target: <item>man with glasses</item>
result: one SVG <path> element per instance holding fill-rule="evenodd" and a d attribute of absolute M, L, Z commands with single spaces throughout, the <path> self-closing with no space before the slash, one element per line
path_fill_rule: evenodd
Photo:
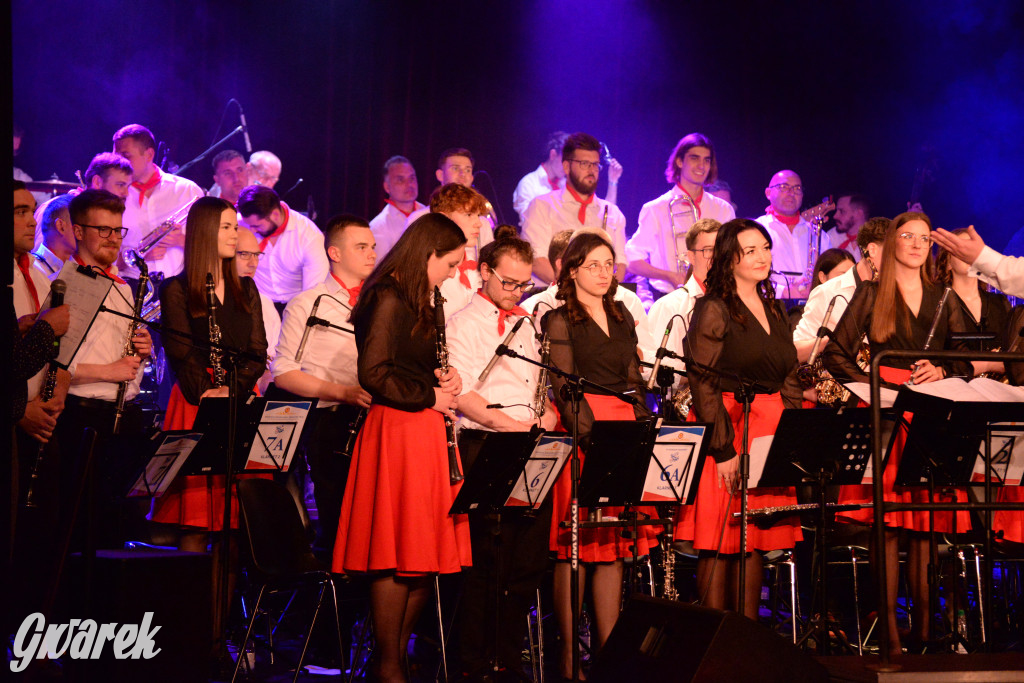
<path fill-rule="evenodd" d="M 764 193 L 770 202 L 765 215 L 755 219 L 767 228 L 772 240 L 772 271 L 778 297 L 788 299 L 805 299 L 812 284 L 806 274 L 810 243 L 811 225 L 799 215 L 804 193 L 801 178 L 792 170 L 781 170 L 774 175 Z M 825 231 L 821 231 L 819 254 L 832 247 L 830 239 Z"/>
<path fill-rule="evenodd" d="M 533 200 L 525 211 L 523 222 L 523 237 L 532 244 L 534 251 L 533 271 L 536 279 L 546 285 L 554 280 L 554 269 L 547 257 L 548 246 L 554 234 L 564 229 L 606 232 L 616 254 L 615 275 L 621 281 L 626 271 L 625 232 L 625 217 L 615 205 L 596 197 L 595 192 L 601 169 L 600 156 L 601 145 L 597 139 L 585 133 L 574 133 L 567 138 L 562 151 L 562 166 L 567 178 L 564 189 L 550 192 Z"/>
<path fill-rule="evenodd" d="M 263 253 L 260 249 L 258 240 L 252 231 L 241 226 L 237 232 L 238 239 L 236 246 L 235 258 L 236 270 L 239 276 L 254 278 L 256 272 Z M 281 317 L 276 308 L 273 301 L 264 293 L 260 292 L 267 343 L 267 351 L 268 363 L 274 359 L 281 329 Z M 261 390 L 266 388 L 264 383 Z"/>
<path fill-rule="evenodd" d="M 459 428 L 492 431 L 526 431 L 538 423 L 550 430 L 555 426 L 554 413 L 545 395 L 545 416 L 538 421 L 535 411 L 539 368 L 520 360 L 501 356 L 483 380 L 478 379 L 517 321 L 528 314 L 517 305 L 523 290 L 531 285 L 533 250 L 530 244 L 514 236 L 503 237 L 499 237 L 480 251 L 479 276 L 484 284 L 467 305 L 448 319 L 447 336 L 451 364 L 465 379 L 459 400 Z M 493 656 L 507 670 L 509 680 L 523 679 L 520 656 L 527 616 L 548 564 L 548 536 L 551 508 L 547 503 L 538 515 L 517 513 L 503 514 L 499 521 L 488 515 L 470 515 L 473 568 L 465 572 L 460 613 L 462 665 L 470 680 L 482 680 L 484 675 L 494 675 L 489 666 Z M 540 348 L 528 320 L 507 344 L 513 351 L 533 360 L 540 360 Z M 473 463 L 466 460 L 464 466 L 471 470 Z"/>
<path fill-rule="evenodd" d="M 468 188 L 473 189 L 475 161 L 470 151 L 464 148 L 451 148 L 444 151 L 440 156 L 435 176 L 441 185 L 456 183 Z M 477 250 L 493 240 L 494 224 L 487 210 L 481 217 L 480 233 L 477 244 L 474 248 L 467 247 L 467 259 L 477 261 Z M 406 228 L 418 218 L 428 212 L 428 208 L 424 207 L 415 211 L 409 215 L 406 221 Z"/>
<path fill-rule="evenodd" d="M 638 228 L 625 246 L 630 273 L 646 279 L 651 302 L 683 286 L 687 279 L 688 250 L 683 241 L 689 242 L 688 229 L 701 219 L 712 219 L 720 224 L 735 218 L 735 211 L 728 202 L 705 191 L 705 185 L 717 180 L 717 165 L 713 143 L 701 133 L 692 133 L 680 139 L 670 155 L 665 173 L 666 180 L 673 185 L 668 192 L 645 204 L 640 211 Z"/>

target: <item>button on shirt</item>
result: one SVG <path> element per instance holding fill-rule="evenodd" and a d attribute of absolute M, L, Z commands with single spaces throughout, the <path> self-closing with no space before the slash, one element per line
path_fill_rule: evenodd
<path fill-rule="evenodd" d="M 156 171 L 161 174 L 157 185 L 147 192 L 140 206 L 140 190 L 134 186 L 130 187 L 123 217 L 123 226 L 129 228 L 122 244 L 122 252 L 128 249 L 137 249 L 141 240 L 154 230 L 191 200 L 205 195 L 203 190 L 193 181 L 172 174 Z M 183 247 L 169 247 L 162 259 L 148 262 L 150 273 L 163 272 L 165 277 L 171 277 L 181 272 L 183 265 Z M 125 269 L 123 275 L 134 278 L 138 277 L 138 272 L 133 266 Z M 183 227 L 185 220 L 183 216 L 181 222 Z"/>
<path fill-rule="evenodd" d="M 391 204 L 386 204 L 381 212 L 369 222 L 370 228 L 374 236 L 376 244 L 375 250 L 377 258 L 379 264 L 405 231 L 407 216 Z M 414 212 L 429 208 L 417 201 L 414 205 Z"/>
<path fill-rule="evenodd" d="M 19 319 L 23 316 L 37 314 L 39 311 L 16 260 L 14 258 L 12 286 L 15 314 Z M 50 286 L 50 280 L 41 272 L 31 265 L 27 269 L 35 288 L 40 306 L 49 292 Z M 27 381 L 27 397 L 30 401 L 39 395 L 46 373 L 46 367 Z"/>
<path fill-rule="evenodd" d="M 808 222 L 802 219 L 796 224 L 791 232 L 788 226 L 779 221 L 773 215 L 767 214 L 755 219 L 767 228 L 772 240 L 772 270 L 776 273 L 786 272 L 799 273 L 800 275 L 773 275 L 773 280 L 776 284 L 776 291 L 781 298 L 792 298 L 787 290 L 787 284 L 798 280 L 806 270 L 809 250 L 809 238 L 811 227 Z M 832 246 L 827 232 L 821 231 L 819 255 Z"/>
<path fill-rule="evenodd" d="M 349 321 L 350 309 L 347 305 L 348 295 L 333 277 L 329 275 L 325 281 L 295 296 L 285 309 L 277 351 L 271 368 L 274 379 L 290 371 L 299 370 L 320 379 L 345 385 L 357 385 L 357 349 L 354 335 L 337 329 L 318 326 L 311 328 L 300 364 L 294 360 L 313 305 L 318 296 L 325 295 L 320 300 L 317 315 L 333 324 L 352 330 L 353 326 Z M 317 405 L 322 408 L 337 405 L 337 402 L 320 399 Z M 329 297 L 335 297 L 346 303 L 341 303 Z"/>
<path fill-rule="evenodd" d="M 508 317 L 504 335 L 498 332 L 498 307 L 480 295 L 475 295 L 467 305 L 452 316 L 446 327 L 450 365 L 457 369 L 462 379 L 463 393 L 476 392 L 488 403 L 499 403 L 510 407 L 501 410 L 515 420 L 529 421 L 535 418 L 530 408 L 511 404 L 534 405 L 539 368 L 524 361 L 503 356 L 499 358 L 483 383 L 477 379 L 519 317 Z M 539 346 L 530 323 L 526 322 L 519 329 L 509 345 L 509 349 L 534 360 L 540 360 Z M 487 429 L 464 415 L 458 422 L 458 428 Z"/>
<path fill-rule="evenodd" d="M 679 264 L 686 255 L 685 235 L 696 220 L 684 198 L 673 204 L 674 222 L 670 219 L 669 206 L 672 201 L 685 196 L 676 184 L 669 191 L 644 205 L 640 211 L 638 228 L 625 246 L 626 262 L 647 261 L 654 267 L 670 271 L 681 272 Z M 713 219 L 723 223 L 735 218 L 735 212 L 731 204 L 705 191 L 697 204 L 699 217 Z M 650 283 L 658 290 L 666 294 L 676 288 L 668 281 L 652 279 Z"/>
<path fill-rule="evenodd" d="M 695 301 L 704 294 L 695 277 L 690 277 L 684 286 L 671 292 L 654 302 L 649 312 L 649 322 L 655 345 L 660 345 L 669 322 L 676 314 L 682 317 L 674 319 L 666 348 L 679 354 L 683 354 L 683 341 L 689 328 Z M 663 365 L 682 370 L 686 369 L 681 361 L 666 356 L 662 361 Z M 677 374 L 673 386 L 678 385 L 682 377 Z M 648 362 L 654 362 L 652 358 Z"/>
<path fill-rule="evenodd" d="M 562 190 L 551 192 L 534 199 L 527 209 L 524 217 L 522 237 L 533 246 L 535 257 L 547 258 L 550 241 L 556 233 L 564 230 L 601 232 L 606 207 L 608 211 L 607 231 L 614 249 L 616 263 L 626 263 L 625 217 L 616 206 L 595 196 L 592 202 L 586 207 L 585 220 L 582 225 L 577 217 L 582 203 L 577 201 L 566 188 Z"/>
<path fill-rule="evenodd" d="M 557 189 L 552 186 L 550 178 L 544 167 L 540 165 L 537 169 L 523 177 L 516 186 L 513 196 L 514 208 L 520 218 L 520 225 L 524 223 L 525 213 L 529 205 L 535 198 Z M 564 185 L 564 179 L 559 183 L 560 187 Z"/>
<path fill-rule="evenodd" d="M 321 283 L 329 275 L 329 262 L 324 249 L 324 235 L 316 225 L 306 217 L 292 210 L 282 201 L 281 206 L 284 216 L 283 231 L 274 242 L 267 242 L 263 248 L 264 255 L 260 259 L 254 278 L 257 288 L 276 302 L 287 303 L 292 297 Z"/>

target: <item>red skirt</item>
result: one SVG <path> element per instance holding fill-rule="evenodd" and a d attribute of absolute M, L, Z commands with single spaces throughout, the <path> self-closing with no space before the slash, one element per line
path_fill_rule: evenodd
<path fill-rule="evenodd" d="M 1024 511 L 1018 510 L 1001 510 L 993 512 L 992 523 L 993 531 L 1003 531 L 1003 540 L 1018 543 L 1024 543 Z M 1001 502 L 1024 502 L 1024 491 L 1020 485 L 1008 485 L 1002 487 L 998 493 L 997 500 Z"/>
<path fill-rule="evenodd" d="M 740 496 L 730 496 L 718 480 L 716 463 L 708 457 L 704 464 L 694 504 L 680 507 L 676 537 L 692 541 L 698 550 L 717 550 L 721 539 L 721 553 L 735 554 L 740 552 L 740 520 L 732 515 L 742 510 Z M 762 551 L 791 548 L 803 538 L 798 516 L 790 516 L 779 521 L 766 530 L 750 523 L 747 528 L 747 551 L 756 550 Z M 757 394 L 751 406 L 749 429 L 749 439 L 774 434 L 784 408 L 781 393 L 769 394 Z M 748 494 L 748 509 L 793 505 L 797 503 L 794 487 L 749 489 Z M 734 448 L 738 454 L 743 450 L 743 405 L 736 401 L 732 393 L 724 392 L 721 397 L 734 426 Z M 723 537 L 722 532 L 723 520 L 727 524 Z"/>
<path fill-rule="evenodd" d="M 888 502 L 911 503 L 929 503 L 928 489 L 921 486 L 895 487 L 896 477 L 907 435 L 905 427 L 900 427 L 895 439 L 883 473 L 884 500 Z M 884 522 L 886 527 L 929 532 L 929 513 L 925 511 L 898 511 L 886 513 Z M 838 504 L 872 504 L 873 492 L 870 484 L 840 486 Z M 837 514 L 837 520 L 850 523 L 873 524 L 874 512 L 871 507 Z M 893 384 L 903 384 L 910 378 L 911 370 L 881 366 L 880 373 L 882 379 Z M 941 533 L 951 533 L 954 528 L 953 511 L 935 511 L 935 529 Z M 945 492 L 937 491 L 933 502 L 963 502 L 967 500 L 965 491 L 960 489 Z M 964 510 L 956 512 L 956 532 L 965 532 L 971 529 L 970 513 Z M 905 416 L 908 422 L 913 418 L 909 413 Z"/>
<path fill-rule="evenodd" d="M 148 517 L 151 521 L 220 532 L 223 528 L 224 475 L 190 475 L 176 478 L 164 495 L 153 499 L 151 510 Z M 188 403 L 176 383 L 172 391 L 165 414 L 164 430 L 187 430 L 192 428 L 198 411 L 198 406 Z M 238 529 L 237 488 L 231 500 L 231 529 Z M 235 480 L 247 478 L 271 478 L 270 474 L 239 474 Z"/>
<path fill-rule="evenodd" d="M 632 540 L 621 536 L 621 529 L 613 526 L 593 529 L 580 529 L 579 559 L 584 563 L 612 562 L 632 555 Z M 552 522 L 549 535 L 549 547 L 561 561 L 570 559 L 571 530 L 560 526 L 561 521 L 570 522 L 571 510 L 571 462 L 567 462 L 555 483 L 551 492 L 553 505 Z M 612 396 L 585 394 L 585 398 L 597 420 L 633 421 L 636 417 L 632 406 Z M 647 555 L 651 547 L 656 545 L 660 527 L 645 526 L 638 527 L 637 556 Z M 603 507 L 603 514 L 607 516 L 618 516 L 624 511 L 624 507 Z M 656 516 L 655 508 L 639 507 L 639 511 Z M 585 520 L 589 512 L 588 508 L 580 507 L 580 520 Z M 585 462 L 585 454 L 579 450 L 581 473 Z"/>
<path fill-rule="evenodd" d="M 468 517 L 464 515 L 450 515 L 449 510 L 462 484 L 450 484 L 443 415 L 431 409 L 411 413 L 375 404 L 371 406 L 357 440 L 344 496 L 331 569 L 337 573 L 393 571 L 400 575 L 416 576 L 441 573 L 456 573 L 472 564 Z"/>

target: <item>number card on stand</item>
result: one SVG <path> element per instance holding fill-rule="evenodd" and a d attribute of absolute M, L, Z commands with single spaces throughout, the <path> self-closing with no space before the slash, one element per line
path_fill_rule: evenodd
<path fill-rule="evenodd" d="M 993 483 L 997 485 L 1020 485 L 1024 475 L 1024 422 L 1000 422 L 991 424 L 991 443 Z M 972 482 L 985 483 L 984 441 L 979 447 L 972 474 Z"/>
<path fill-rule="evenodd" d="M 287 471 L 298 447 L 299 439 L 308 416 L 315 401 L 301 401 L 289 402 L 268 400 L 261 417 L 243 470 L 274 470 L 283 472 Z"/>
<path fill-rule="evenodd" d="M 163 435 L 162 441 L 127 494 L 128 497 L 161 497 L 173 481 L 183 465 L 201 439 L 202 434 L 182 431 L 171 431 L 156 434 L 155 437 Z"/>
<path fill-rule="evenodd" d="M 531 507 L 538 510 L 562 469 L 571 452 L 571 439 L 570 435 L 543 434 L 525 464 L 524 469 L 505 503 L 505 507 Z"/>
<path fill-rule="evenodd" d="M 692 504 L 696 495 L 697 488 L 694 484 L 699 480 L 706 456 L 710 425 L 696 423 L 683 426 L 661 426 L 658 430 L 653 447 L 653 454 L 648 466 L 641 501 L 654 503 L 663 502 L 675 502 L 681 504 Z"/>

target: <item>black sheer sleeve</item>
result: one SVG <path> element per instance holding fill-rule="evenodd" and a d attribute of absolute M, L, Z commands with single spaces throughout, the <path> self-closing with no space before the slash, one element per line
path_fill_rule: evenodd
<path fill-rule="evenodd" d="M 186 401 L 193 405 L 198 405 L 201 395 L 213 386 L 207 371 L 209 364 L 209 352 L 192 344 L 192 333 L 185 286 L 180 278 L 170 278 L 162 283 L 160 291 L 161 315 L 161 323 L 165 330 L 161 336 L 165 353 L 177 380 L 178 385 Z"/>
<path fill-rule="evenodd" d="M 356 323 L 358 348 L 358 383 L 374 397 L 382 398 L 386 405 L 410 412 L 415 412 L 433 407 L 436 399 L 434 392 L 436 380 L 432 373 L 414 372 L 397 361 L 405 346 L 418 342 L 409 338 L 414 314 L 394 290 L 388 287 L 379 287 L 372 294 L 375 299 Z"/>
<path fill-rule="evenodd" d="M 631 357 L 627 371 L 627 384 L 637 401 L 634 405 L 634 414 L 637 419 L 645 419 L 651 417 L 651 413 L 647 408 L 645 401 L 647 385 L 642 376 L 639 353 L 634 352 Z M 617 301 L 616 304 L 624 318 L 630 331 L 630 338 L 634 349 L 638 349 L 639 340 L 636 331 L 636 323 L 629 311 L 622 302 Z"/>
<path fill-rule="evenodd" d="M 1008 322 L 1002 342 L 1002 348 L 1009 352 L 1020 352 L 1024 346 L 1024 305 L 1018 305 L 1012 309 L 1008 315 Z M 1013 363 L 1005 362 L 1006 372 L 1012 384 L 1016 386 L 1024 386 L 1024 363 Z"/>
<path fill-rule="evenodd" d="M 547 312 L 541 320 L 542 330 L 548 334 L 550 345 L 550 360 L 553 365 L 567 373 L 578 374 L 572 341 L 571 329 L 565 308 L 559 308 Z M 564 399 L 563 388 L 567 383 L 563 377 L 552 374 L 551 379 L 552 391 L 555 403 L 561 417 L 563 427 L 571 434 L 573 423 L 572 403 Z M 595 416 L 587 402 L 583 399 L 580 403 L 579 418 L 579 438 L 581 446 L 587 447 Z"/>
<path fill-rule="evenodd" d="M 957 305 L 951 297 L 946 301 L 945 307 L 947 316 L 947 335 L 944 346 L 944 350 L 953 350 L 966 352 L 971 350 L 969 343 L 963 340 L 952 340 L 950 335 L 966 333 L 969 329 L 961 306 Z M 964 377 L 969 380 L 973 375 L 973 366 L 969 361 L 959 360 L 949 360 L 936 364 L 943 368 L 945 377 L 956 376 Z"/>
<path fill-rule="evenodd" d="M 724 462 L 736 457 L 733 425 L 722 400 L 721 378 L 718 374 L 705 370 L 696 364 L 717 368 L 726 340 L 730 317 L 725 303 L 718 299 L 704 297 L 697 300 L 689 330 L 684 342 L 687 353 L 696 363 L 687 363 L 687 375 L 692 397 L 692 409 L 700 422 L 713 424 L 709 452 L 716 462 Z"/>
<path fill-rule="evenodd" d="M 869 376 L 857 365 L 856 360 L 865 333 L 871 321 L 871 314 L 876 296 L 876 285 L 872 282 L 863 282 L 857 289 L 844 314 L 835 327 L 830 340 L 822 354 L 822 365 L 838 380 L 868 383 Z"/>
<path fill-rule="evenodd" d="M 250 277 L 241 278 L 242 294 L 247 301 L 252 319 L 249 338 L 245 351 L 259 357 L 259 361 L 252 359 L 243 359 L 238 366 L 236 387 L 241 395 L 253 391 L 257 381 L 266 370 L 266 357 L 268 345 L 264 324 L 262 303 L 259 292 L 254 282 Z"/>

